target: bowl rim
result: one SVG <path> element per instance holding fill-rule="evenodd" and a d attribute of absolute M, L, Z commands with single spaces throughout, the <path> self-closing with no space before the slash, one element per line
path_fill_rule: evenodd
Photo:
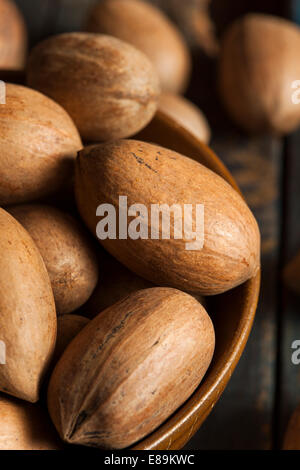
<path fill-rule="evenodd" d="M 135 445 L 130 448 L 133 450 L 167 450 L 176 449 L 177 434 L 182 427 L 190 428 L 189 434 L 179 448 L 189 441 L 207 417 L 222 394 L 231 377 L 247 343 L 254 321 L 259 295 L 261 275 L 259 271 L 254 278 L 247 282 L 248 286 L 248 294 L 246 300 L 246 311 L 243 315 L 234 336 L 234 340 L 231 345 L 229 355 L 224 357 L 219 367 L 219 372 L 212 377 L 209 369 L 198 387 L 192 396 L 170 417 L 158 428 Z M 188 421 L 192 421 L 190 427 Z M 167 442 L 167 446 L 163 445 Z"/>
<path fill-rule="evenodd" d="M 172 128 L 181 134 L 187 142 L 188 141 L 194 147 L 201 147 L 202 153 L 206 153 L 209 157 L 219 169 L 220 170 L 218 174 L 222 177 L 243 197 L 242 193 L 239 187 L 231 173 L 226 166 L 209 145 L 200 140 L 197 136 L 187 129 L 173 117 L 169 116 L 165 112 L 161 110 L 157 110 L 156 114 L 150 123 L 146 128 L 141 131 L 141 136 L 145 130 L 154 123 L 158 125 L 162 123 L 165 126 Z M 139 137 L 140 133 L 138 133 L 136 140 L 143 140 Z"/>
<path fill-rule="evenodd" d="M 234 370 L 237 365 L 245 347 L 253 325 L 260 292 L 261 271 L 259 270 L 254 278 L 250 279 L 242 285 L 245 289 L 245 295 L 243 299 L 243 310 L 229 350 L 219 363 L 217 372 L 212 373 L 210 368 L 195 391 L 180 408 L 175 411 L 164 423 L 137 443 L 130 447 L 131 450 L 176 450 L 182 448 L 196 432 L 207 417 L 220 397 L 231 377 Z M 175 120 L 162 111 L 158 111 L 154 119 L 157 123 L 163 122 L 165 126 L 170 126 L 181 134 L 192 145 L 201 149 L 213 162 L 219 170 L 218 174 L 222 177 L 243 197 L 242 193 L 230 172 L 214 151 Z"/>

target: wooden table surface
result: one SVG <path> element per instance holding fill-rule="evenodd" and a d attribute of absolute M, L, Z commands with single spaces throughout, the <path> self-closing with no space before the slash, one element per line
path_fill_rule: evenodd
<path fill-rule="evenodd" d="M 267 137 L 249 138 L 235 129 L 222 109 L 215 90 L 216 63 L 194 51 L 194 73 L 187 95 L 206 112 L 214 132 L 212 147 L 233 173 L 259 222 L 262 234 L 262 291 L 254 327 L 244 354 L 226 390 L 208 419 L 186 447 L 188 449 L 263 449 L 280 448 L 283 433 L 291 412 L 300 401 L 300 366 L 293 365 L 291 359 L 292 352 L 291 345 L 294 340 L 300 339 L 300 300 L 287 291 L 281 280 L 282 268 L 300 247 L 300 131 L 285 139 L 275 139 Z M 87 9 L 96 0 L 16 0 L 30 26 L 31 44 L 51 34 L 80 28 Z M 212 6 L 219 35 L 231 20 L 248 11 L 263 11 L 288 17 L 292 15 L 292 10 L 286 1 L 234 1 L 212 0 Z M 299 1 L 295 0 L 293 12 L 300 10 Z"/>

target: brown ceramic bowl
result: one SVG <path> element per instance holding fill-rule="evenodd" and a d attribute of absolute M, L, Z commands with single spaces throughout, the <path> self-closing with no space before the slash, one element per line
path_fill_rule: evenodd
<path fill-rule="evenodd" d="M 207 417 L 222 394 L 238 362 L 245 347 L 253 322 L 257 305 L 260 287 L 260 272 L 256 277 L 242 285 L 224 294 L 208 298 L 207 309 L 211 315 L 214 323 L 216 334 L 216 349 L 212 363 L 207 373 L 199 387 L 185 404 L 172 415 L 169 419 L 150 435 L 132 447 L 133 450 L 177 450 L 182 448 L 196 432 Z M 174 150 L 198 161 L 221 176 L 227 181 L 238 191 L 239 190 L 233 178 L 217 156 L 204 144 L 170 118 L 159 112 L 149 126 L 136 137 L 141 140 L 152 142 Z"/>

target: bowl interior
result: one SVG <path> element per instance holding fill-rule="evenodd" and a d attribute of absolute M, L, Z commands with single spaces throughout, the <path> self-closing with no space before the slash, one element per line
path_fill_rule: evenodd
<path fill-rule="evenodd" d="M 178 410 L 162 425 L 150 435 L 131 448 L 138 450 L 173 450 L 182 448 L 197 430 L 208 415 L 221 395 L 238 362 L 247 341 L 253 323 L 258 299 L 260 284 L 260 272 L 256 277 L 242 285 L 224 294 L 209 298 L 207 309 L 214 323 L 216 334 L 216 349 L 212 363 L 206 375 L 198 388 L 186 403 Z M 238 187 L 228 170 L 211 150 L 173 120 L 160 111 L 151 123 L 140 133 L 134 138 L 158 144 L 174 150 L 198 161 L 221 176 L 238 191 Z"/>

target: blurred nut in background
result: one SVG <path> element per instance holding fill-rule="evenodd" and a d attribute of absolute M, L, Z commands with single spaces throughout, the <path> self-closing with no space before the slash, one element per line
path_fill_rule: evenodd
<path fill-rule="evenodd" d="M 29 85 L 43 92 L 61 104 L 69 113 L 74 120 L 83 138 L 88 141 L 100 141 L 127 137 L 139 131 L 150 122 L 157 109 L 157 104 L 160 91 L 157 74 L 148 58 L 141 52 L 129 44 L 112 37 L 86 33 L 69 33 L 52 37 L 36 46 L 30 55 L 28 70 L 28 81 Z"/>
<path fill-rule="evenodd" d="M 12 0 L 0 0 L 0 69 L 13 70 L 19 70 L 24 68 L 27 50 L 27 34 L 25 24 L 21 14 Z"/>
<path fill-rule="evenodd" d="M 0 206 L 16 204 L 42 198 L 64 188 L 69 182 L 73 174 L 74 161 L 78 150 L 82 148 L 81 139 L 75 126 L 68 114 L 56 103 L 38 92 L 22 86 L 6 84 L 6 105 L 0 106 Z"/>
<path fill-rule="evenodd" d="M 211 135 L 211 131 L 206 118 L 199 108 L 191 102 L 181 96 L 165 92 L 161 94 L 158 109 L 171 117 L 179 124 L 185 128 L 199 139 L 205 143 L 209 142 Z"/>
<path fill-rule="evenodd" d="M 187 39 L 190 46 L 199 48 L 205 52 L 209 56 L 213 56 L 217 55 L 219 48 L 218 40 L 216 36 L 215 27 L 210 10 L 212 0 L 148 0 L 152 3 L 158 6 L 170 16 L 178 25 Z"/>
<path fill-rule="evenodd" d="M 44 205 L 33 204 L 11 207 L 9 211 L 24 227 L 32 237 L 42 256 L 49 275 L 58 314 L 62 314 L 72 312 L 86 302 L 92 293 L 98 281 L 98 270 L 97 257 L 88 234 L 76 219 L 56 208 Z"/>
<path fill-rule="evenodd" d="M 92 32 L 106 34 L 117 37 L 133 45 L 143 52 L 149 57 L 156 68 L 161 82 L 162 89 L 174 92 L 182 92 L 186 88 L 190 74 L 191 64 L 189 52 L 184 39 L 180 32 L 163 13 L 163 12 L 152 5 L 139 0 L 104 0 L 95 5 L 92 9 L 87 24 L 87 30 Z"/>
<path fill-rule="evenodd" d="M 276 134 L 285 134 L 295 129 L 300 123 L 300 106 L 295 105 L 292 101 L 292 82 L 300 77 L 300 62 L 299 58 L 300 42 L 300 28 L 295 24 L 283 19 L 265 15 L 250 14 L 238 20 L 230 27 L 225 35 L 222 45 L 219 72 L 219 85 L 222 98 L 230 114 L 236 122 L 249 132 L 261 133 L 268 132 Z"/>

